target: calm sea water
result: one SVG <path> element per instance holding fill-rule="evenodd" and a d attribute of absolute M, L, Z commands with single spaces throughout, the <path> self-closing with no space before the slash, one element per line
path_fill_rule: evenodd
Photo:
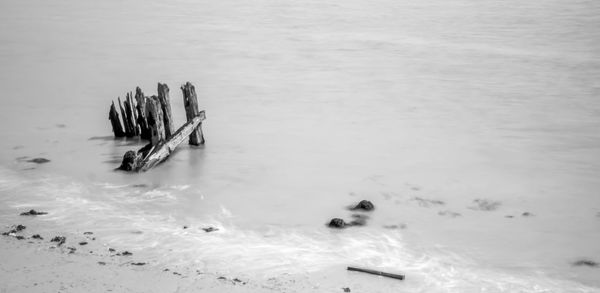
<path fill-rule="evenodd" d="M 30 207 L 51 212 L 36 222 L 48 231 L 71 233 L 92 230 L 107 244 L 129 248 L 157 265 L 181 265 L 213 272 L 244 276 L 260 282 L 272 277 L 296 280 L 285 285 L 292 291 L 333 291 L 346 286 L 370 292 L 600 292 L 600 270 L 570 265 L 581 258 L 600 261 L 600 17 L 599 1 L 417 1 L 195 1 L 7 1 L 0 2 L 0 85 L 2 89 L 0 124 L 0 219 L 4 225 L 23 220 L 14 215 Z M 182 145 L 175 156 L 152 172 L 131 175 L 113 171 L 125 151 L 141 146 L 137 140 L 113 140 L 107 115 L 110 101 L 139 86 L 148 94 L 155 94 L 157 81 L 168 83 L 177 126 L 185 121 L 180 85 L 186 81 L 194 83 L 207 118 L 204 127 L 207 144 L 199 149 Z M 332 232 L 323 225 L 332 217 L 352 218 L 347 206 L 363 198 L 375 202 L 376 208 L 365 227 Z M 403 282 L 345 273 L 345 265 L 357 265 L 404 273 L 409 277 Z M 500 203 L 492 211 L 477 210 L 476 198 Z M 37 165 L 25 162 L 24 156 L 49 158 L 51 163 Z M 207 234 L 199 228 L 215 226 L 221 231 Z"/>

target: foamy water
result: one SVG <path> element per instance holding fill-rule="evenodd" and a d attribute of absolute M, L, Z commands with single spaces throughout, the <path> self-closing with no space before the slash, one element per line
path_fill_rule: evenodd
<path fill-rule="evenodd" d="M 93 230 L 106 244 L 132 250 L 158 265 L 178 265 L 266 280 L 272 277 L 295 279 L 295 291 L 338 290 L 345 283 L 361 291 L 484 292 L 598 292 L 598 269 L 572 266 L 572 262 L 582 258 L 599 260 L 600 190 L 600 104 L 598 99 L 600 74 L 600 8 L 595 1 L 422 1 L 416 4 L 397 1 L 263 1 L 231 1 L 101 1 L 4 1 L 0 6 L 0 83 L 3 89 L 0 123 L 0 188 L 2 223 L 12 224 L 20 211 L 33 208 L 51 212 L 37 223 L 49 232 L 72 233 Z M 168 83 L 177 125 L 185 120 L 179 85 L 188 80 L 196 85 L 201 107 L 208 112 L 204 128 L 208 144 L 198 149 L 183 145 L 169 161 L 147 174 L 126 174 L 113 171 L 125 151 L 142 146 L 139 140 L 113 140 L 106 114 L 110 101 L 139 85 L 148 94 L 154 94 L 157 80 Z M 346 207 L 362 199 L 372 200 L 377 207 L 365 226 L 334 232 L 324 225 L 332 217 L 352 218 Z M 346 274 L 345 265 L 368 266 L 408 274 L 405 283 Z M 498 203 L 493 211 L 478 210 L 476 198 Z M 46 157 L 52 162 L 40 165 L 25 162 L 32 157 Z M 201 227 L 219 227 L 217 232 L 205 233 Z M 405 229 L 385 229 L 392 224 Z"/>

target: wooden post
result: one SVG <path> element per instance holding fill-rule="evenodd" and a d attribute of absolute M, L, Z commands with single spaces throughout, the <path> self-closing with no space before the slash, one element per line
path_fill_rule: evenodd
<path fill-rule="evenodd" d="M 192 120 L 195 117 L 199 115 L 198 105 L 197 98 L 194 86 L 189 82 L 181 87 L 183 94 L 184 104 L 186 112 L 186 117 L 188 122 Z M 200 123 L 196 129 L 189 135 L 189 144 L 194 145 L 199 145 L 205 143 Z"/>
<path fill-rule="evenodd" d="M 157 145 L 165 140 L 165 131 L 163 114 L 160 102 L 157 96 L 153 96 L 148 98 L 146 102 L 146 117 L 151 136 L 150 139 L 152 145 Z"/>
<path fill-rule="evenodd" d="M 118 100 L 122 117 L 124 130 L 125 132 L 126 137 L 131 137 L 135 136 L 132 121 L 129 120 L 129 116 L 123 106 L 119 96 Z"/>
<path fill-rule="evenodd" d="M 125 135 L 119 119 L 119 115 L 117 112 L 113 101 L 110 108 L 109 115 L 109 120 L 111 121 L 112 127 L 115 137 L 124 137 Z"/>
<path fill-rule="evenodd" d="M 128 127 L 132 130 L 133 136 L 138 136 L 139 134 L 139 129 L 137 123 L 137 117 L 133 100 L 131 93 L 127 93 L 126 98 L 124 102 L 125 110 L 127 114 L 129 125 Z"/>
<path fill-rule="evenodd" d="M 140 88 L 136 86 L 136 92 L 135 97 L 137 104 L 138 119 L 138 123 L 140 127 L 140 138 L 150 140 L 151 136 L 150 130 L 148 126 L 146 114 L 146 103 L 148 99 L 146 98 Z"/>
<path fill-rule="evenodd" d="M 165 84 L 158 83 L 158 97 L 161 107 L 163 114 L 165 132 L 165 136 L 168 140 L 175 131 L 173 124 L 172 114 L 169 95 L 169 87 Z"/>

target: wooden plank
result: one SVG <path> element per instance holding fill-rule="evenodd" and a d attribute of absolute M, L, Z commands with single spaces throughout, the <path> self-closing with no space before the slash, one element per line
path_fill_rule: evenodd
<path fill-rule="evenodd" d="M 131 137 L 135 136 L 132 121 L 129 120 L 129 116 L 126 111 L 121 102 L 120 97 L 118 97 L 118 101 L 122 117 L 123 122 L 123 126 L 126 138 L 127 137 Z"/>
<path fill-rule="evenodd" d="M 109 119 L 111 122 L 112 127 L 115 137 L 124 137 L 125 135 L 119 118 L 119 114 L 117 113 L 116 108 L 113 101 L 111 104 L 109 112 Z"/>
<path fill-rule="evenodd" d="M 137 117 L 134 104 L 132 94 L 127 92 L 126 97 L 126 98 L 124 102 L 125 110 L 127 114 L 129 125 L 133 132 L 133 136 L 138 136 L 139 134 L 139 128 L 137 122 Z"/>
<path fill-rule="evenodd" d="M 166 141 L 159 144 L 144 158 L 136 169 L 138 171 L 146 171 L 152 168 L 167 159 L 177 146 L 183 142 L 201 123 L 205 118 L 205 112 L 201 111 L 198 116 L 193 118 L 181 127 Z"/>
<path fill-rule="evenodd" d="M 184 104 L 186 112 L 186 117 L 188 122 L 195 118 L 195 117 L 199 115 L 198 105 L 197 98 L 194 86 L 189 82 L 188 82 L 181 87 L 183 94 Z M 202 131 L 201 123 L 189 136 L 189 144 L 193 145 L 197 145 L 204 144 L 205 142 Z"/>
<path fill-rule="evenodd" d="M 165 132 L 165 136 L 168 140 L 175 131 L 173 124 L 172 114 L 169 95 L 169 87 L 165 84 L 158 83 L 158 98 L 160 102 L 163 114 Z"/>
<path fill-rule="evenodd" d="M 379 271 L 375 270 L 352 267 L 348 266 L 347 269 L 349 271 L 354 271 L 366 273 L 381 276 L 397 279 L 402 280 L 404 280 L 405 276 L 404 275 L 394 274 Z"/>

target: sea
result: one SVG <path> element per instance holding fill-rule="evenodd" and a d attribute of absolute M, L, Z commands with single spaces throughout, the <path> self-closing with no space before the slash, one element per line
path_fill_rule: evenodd
<path fill-rule="evenodd" d="M 132 251 L 158 268 L 173 266 L 218 275 L 239 276 L 263 286 L 260 290 L 294 292 L 342 292 L 342 286 L 357 292 L 600 292 L 600 268 L 575 264 L 581 260 L 600 261 L 600 2 L 591 0 L 420 0 L 219 0 L 105 0 L 1 0 L 0 7 L 0 222 L 3 228 L 28 220 L 45 234 L 94 232 L 100 242 Z M 157 94 L 157 81 L 168 84 L 176 127 L 186 122 L 180 86 L 189 80 L 196 88 L 199 105 L 207 117 L 202 126 L 207 144 L 191 147 L 185 141 L 167 161 L 144 174 L 115 171 L 126 151 L 138 149 L 146 143 L 138 138 L 115 139 L 108 118 L 109 105 L 139 86 L 148 96 Z M 403 281 L 345 271 L 348 265 L 406 275 Z M 334 230 L 326 226 L 333 217 L 351 221 L 356 217 L 366 218 L 366 225 Z M 369 213 L 347 209 L 361 200 L 370 200 L 376 208 Z M 50 214 L 25 220 L 17 214 L 32 208 Z M 29 160 L 44 157 L 51 162 L 36 164 Z M 210 226 L 219 231 L 204 232 Z"/>

